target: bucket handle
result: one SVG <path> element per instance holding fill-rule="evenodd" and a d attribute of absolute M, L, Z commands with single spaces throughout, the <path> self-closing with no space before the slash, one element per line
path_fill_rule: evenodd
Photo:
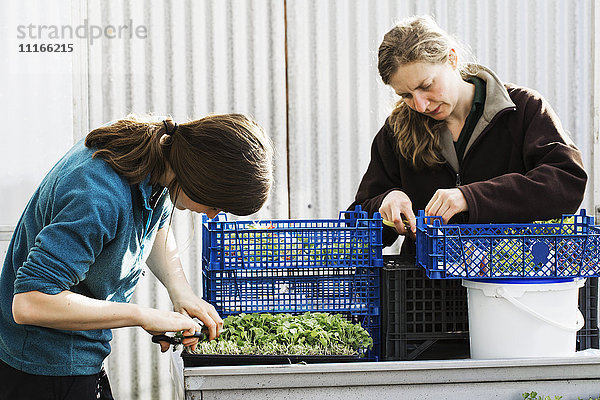
<path fill-rule="evenodd" d="M 519 301 L 505 291 L 504 288 L 501 287 L 496 290 L 497 294 L 508 301 L 516 307 L 522 310 L 547 323 L 564 330 L 578 332 L 584 325 L 584 319 L 581 311 L 577 308 L 577 320 L 575 326 L 562 324 L 562 323 L 555 321 L 541 314 Z"/>

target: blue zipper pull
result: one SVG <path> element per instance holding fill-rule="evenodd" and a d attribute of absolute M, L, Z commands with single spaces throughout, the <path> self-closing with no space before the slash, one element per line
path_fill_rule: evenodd
<path fill-rule="evenodd" d="M 461 184 L 461 180 L 460 175 L 458 172 L 456 175 L 456 187 L 459 187 Z"/>

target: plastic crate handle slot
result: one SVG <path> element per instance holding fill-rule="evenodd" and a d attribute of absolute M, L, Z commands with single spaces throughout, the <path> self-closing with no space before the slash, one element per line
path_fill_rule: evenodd
<path fill-rule="evenodd" d="M 575 233 L 583 234 L 587 234 L 590 226 L 594 226 L 595 222 L 595 218 L 592 216 L 586 216 L 586 209 L 581 209 L 579 214 L 563 215 L 561 222 L 562 222 L 563 226 L 567 225 L 566 218 L 573 218 L 573 224 L 575 228 Z"/>
<path fill-rule="evenodd" d="M 239 229 L 238 221 L 234 221 L 234 227 L 236 248 L 236 252 L 239 252 L 239 255 L 238 262 L 240 257 L 241 259 L 241 267 L 242 269 L 246 269 L 245 261 L 244 259 L 247 254 L 244 254 L 242 244 L 240 241 L 241 233 Z M 236 288 L 237 286 L 237 281 L 236 283 Z"/>
<path fill-rule="evenodd" d="M 339 214 L 338 219 L 347 223 L 350 227 L 355 227 L 358 219 L 365 219 L 369 217 L 366 211 L 362 211 L 361 205 L 356 205 L 354 211 L 347 210 L 345 211 L 340 211 Z"/>
<path fill-rule="evenodd" d="M 443 221 L 441 217 L 437 216 L 425 216 L 424 210 L 419 210 L 418 213 L 417 225 L 418 229 L 417 234 L 422 230 L 422 235 L 418 236 L 417 243 L 424 239 L 426 243 L 424 249 L 423 260 L 418 253 L 417 257 L 417 261 L 421 266 L 425 268 L 427 276 L 433 279 L 445 278 L 446 267 L 445 269 L 446 261 L 447 231 L 442 227 Z M 424 229 L 419 229 L 420 226 Z"/>
<path fill-rule="evenodd" d="M 528 306 L 519 301 L 508 293 L 506 291 L 503 287 L 499 287 L 496 291 L 496 294 L 510 302 L 513 305 L 523 311 L 537 318 L 542 321 L 559 328 L 568 331 L 573 331 L 578 332 L 584 325 L 584 317 L 578 307 L 577 311 L 577 320 L 574 326 L 572 325 L 566 325 L 559 322 L 553 320 L 539 313 Z"/>
<path fill-rule="evenodd" d="M 211 238 L 214 236 L 210 233 L 219 231 L 223 238 L 224 225 L 222 222 L 227 222 L 227 214 L 224 212 L 219 212 L 212 220 L 205 214 L 201 213 L 202 225 L 202 259 L 205 259 L 207 263 L 212 263 L 212 250 L 215 249 L 214 240 L 206 240 L 206 237 Z M 224 257 L 221 257 L 219 264 L 220 264 L 220 269 L 224 269 Z"/>
<path fill-rule="evenodd" d="M 382 230 L 384 222 L 379 212 L 374 212 L 372 218 L 368 218 L 366 214 L 363 219 L 358 219 L 356 229 L 352 232 L 355 240 L 351 248 L 351 257 L 354 251 L 357 255 L 359 242 L 369 241 L 367 255 L 369 265 L 381 267 L 383 266 L 382 245 Z M 365 251 L 364 244 L 359 245 L 363 251 Z"/>

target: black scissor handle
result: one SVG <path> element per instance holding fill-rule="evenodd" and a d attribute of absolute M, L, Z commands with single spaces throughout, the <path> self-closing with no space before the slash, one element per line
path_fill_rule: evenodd
<path fill-rule="evenodd" d="M 184 338 L 173 336 L 169 336 L 164 334 L 158 335 L 152 335 L 152 342 L 155 343 L 165 342 L 169 343 L 173 345 L 182 344 L 183 339 L 194 338 L 199 338 L 200 342 L 208 338 L 208 334 L 202 331 L 201 332 L 197 332 L 193 335 L 187 335 L 182 337 Z"/>
<path fill-rule="evenodd" d="M 172 344 L 180 344 L 182 339 L 174 337 L 162 334 L 163 335 L 153 335 L 152 338 L 152 342 L 155 343 L 166 342 Z"/>

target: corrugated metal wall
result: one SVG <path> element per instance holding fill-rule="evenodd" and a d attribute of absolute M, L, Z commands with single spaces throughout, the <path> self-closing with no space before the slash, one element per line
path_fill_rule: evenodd
<path fill-rule="evenodd" d="M 173 115 L 176 120 L 200 117 L 208 113 L 239 112 L 252 114 L 267 130 L 277 148 L 276 185 L 268 205 L 257 217 L 334 217 L 350 203 L 369 159 L 370 142 L 394 104 L 393 92 L 379 81 L 376 66 L 376 51 L 382 36 L 398 18 L 421 13 L 433 14 L 441 25 L 471 47 L 477 60 L 495 70 L 502 79 L 537 89 L 549 100 L 583 152 L 587 170 L 592 172 L 593 118 L 593 40 L 595 25 L 593 0 L 420 1 L 302 0 L 109 1 L 88 0 L 80 15 L 97 25 L 130 23 L 147 27 L 149 37 L 99 41 L 88 47 L 87 57 L 82 63 L 89 77 L 87 88 L 88 108 L 78 107 L 91 128 L 131 112 Z M 114 350 L 107 363 L 115 394 L 122 399 L 171 399 L 168 358 L 150 344 L 150 337 L 140 329 L 123 329 L 115 331 Z M 190 280 L 200 290 L 199 254 L 200 220 L 186 213 L 177 213 L 174 225 Z M 167 309 L 170 305 L 166 292 L 149 273 L 137 289 L 134 302 Z M 592 210 L 591 184 L 583 207 Z"/>

